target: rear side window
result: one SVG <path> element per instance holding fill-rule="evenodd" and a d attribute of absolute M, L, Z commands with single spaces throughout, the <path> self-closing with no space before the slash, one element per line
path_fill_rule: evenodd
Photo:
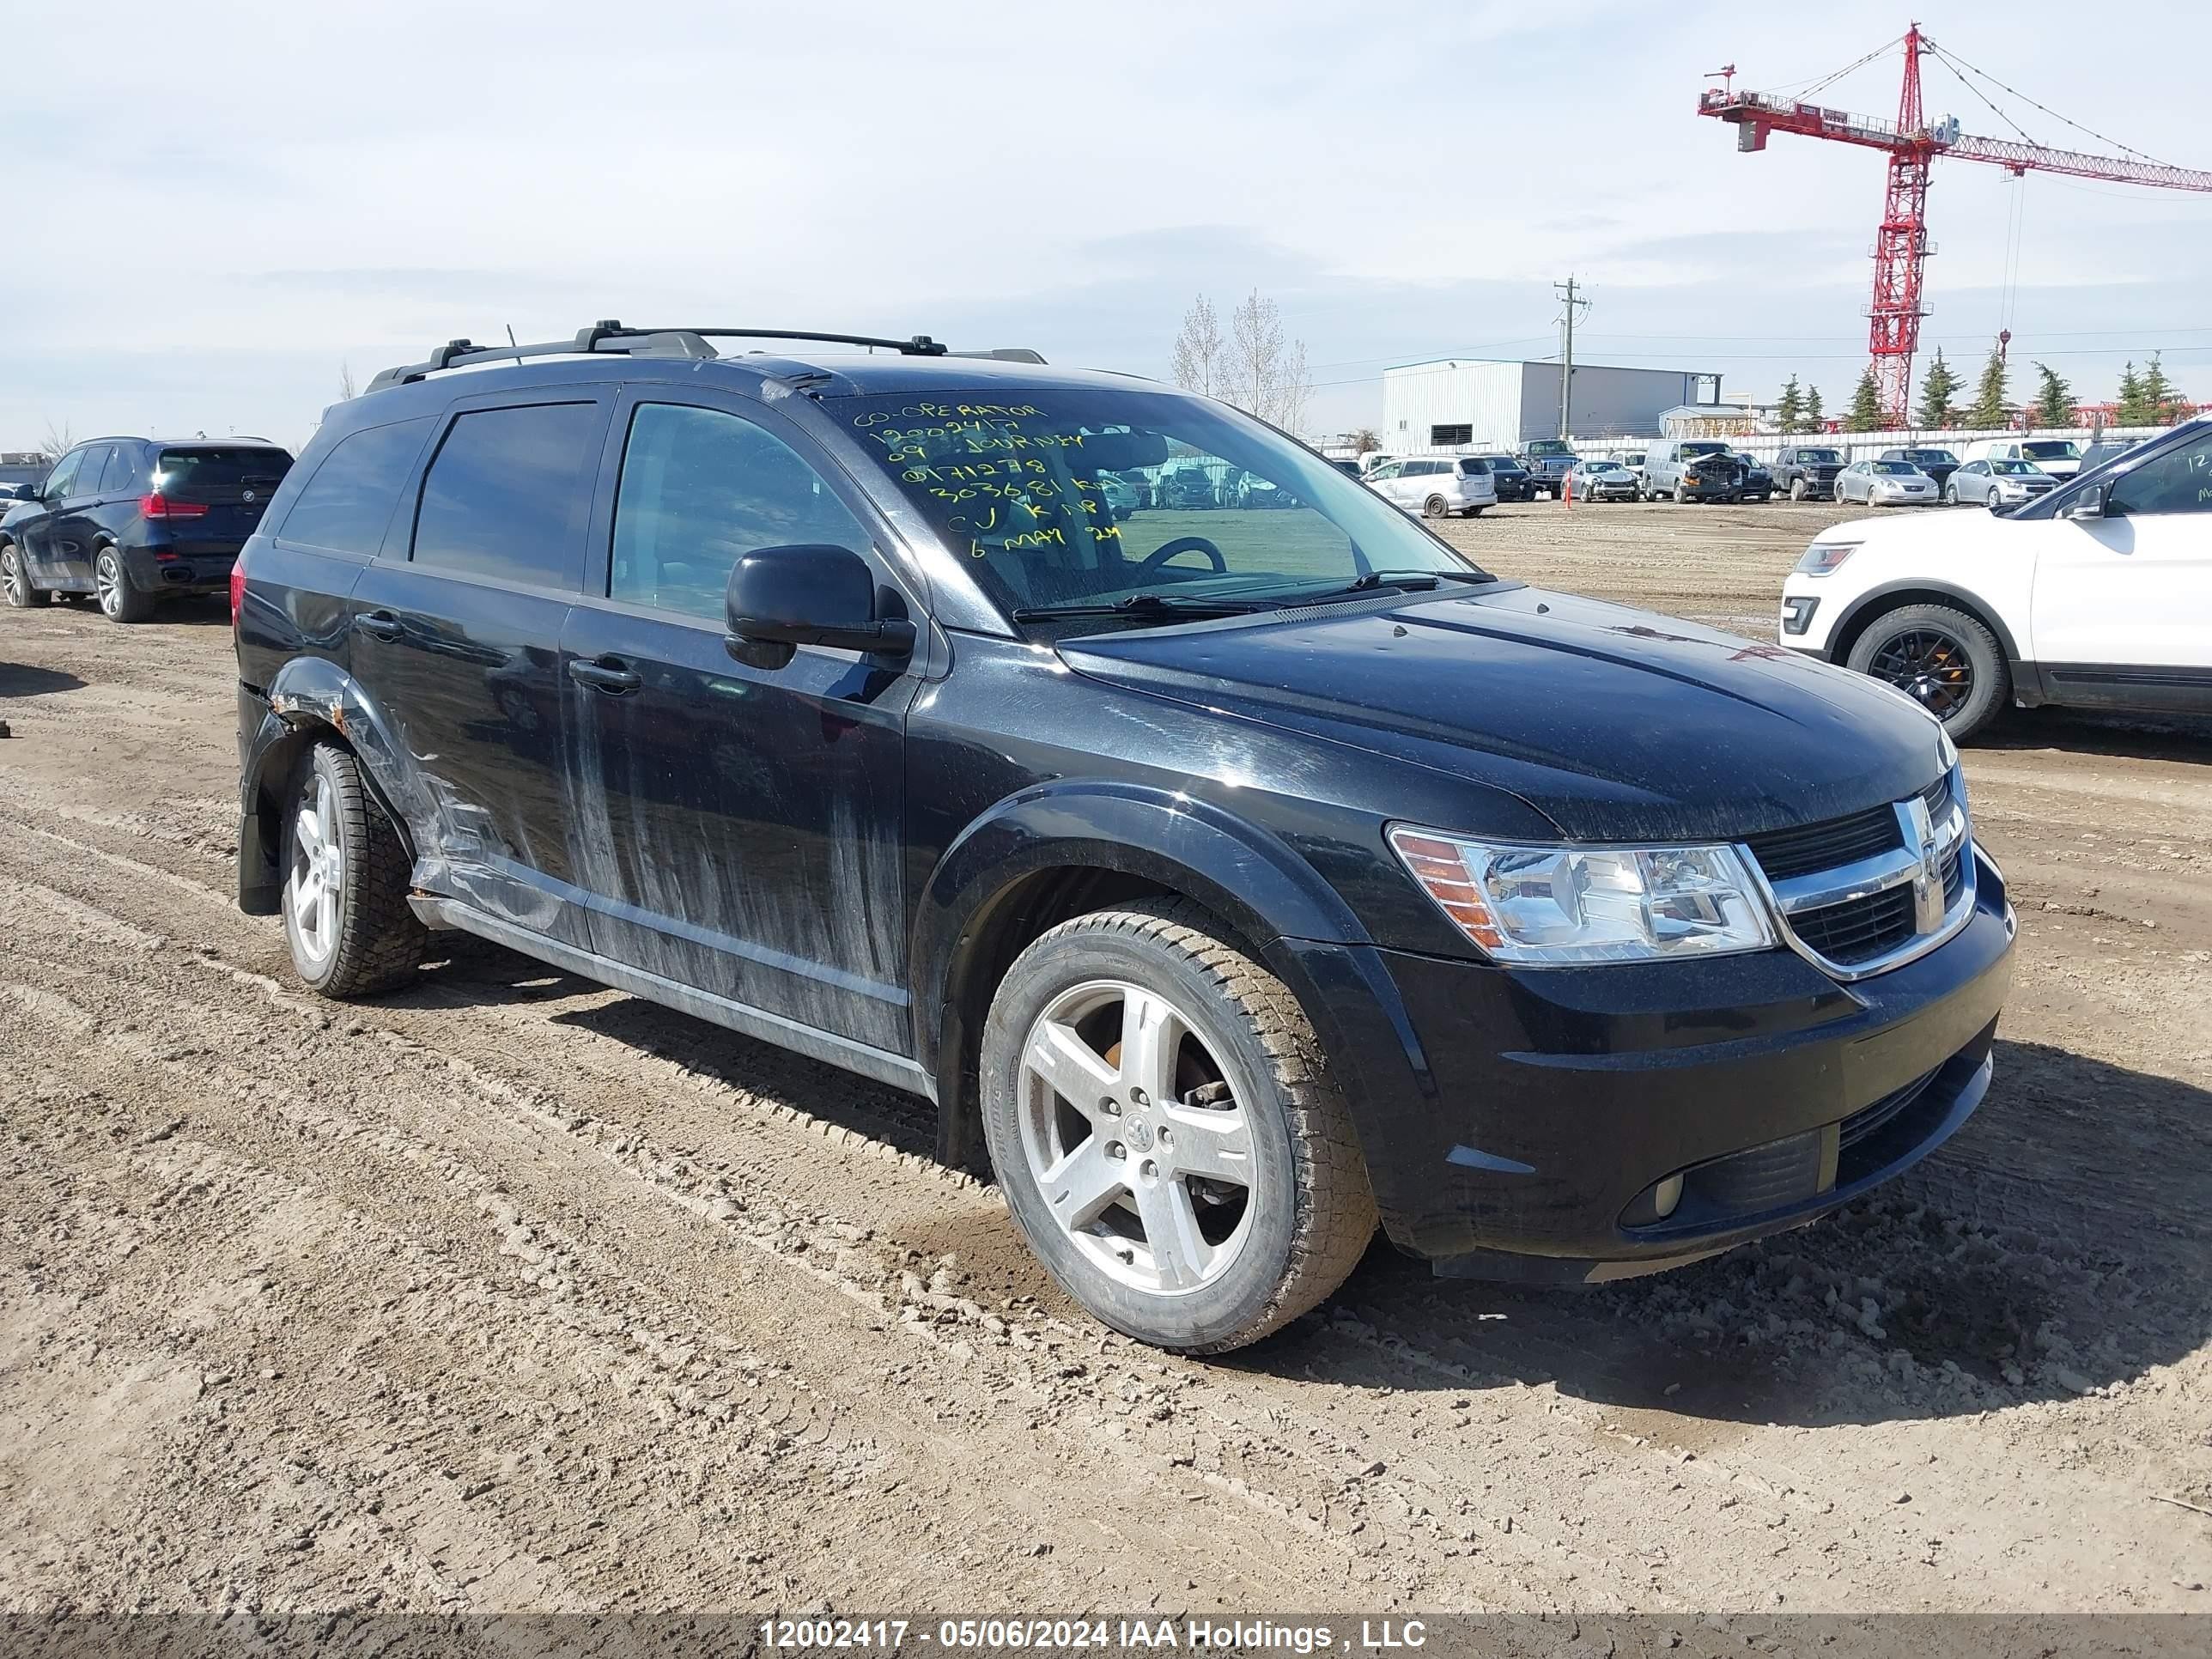
<path fill-rule="evenodd" d="M 570 590 L 580 589 L 585 525 L 596 467 L 592 443 L 600 414 L 594 404 L 577 403 L 499 408 L 464 413 L 455 420 L 425 477 L 411 553 L 417 563 L 524 583 Z"/>
<path fill-rule="evenodd" d="M 73 496 L 87 496 L 100 493 L 103 474 L 114 451 L 113 446 L 93 446 L 86 450 L 68 493 Z"/>
<path fill-rule="evenodd" d="M 287 541 L 366 556 L 376 556 L 414 459 L 436 417 L 426 416 L 357 431 L 338 441 L 323 459 L 287 515 L 279 533 Z"/>
<path fill-rule="evenodd" d="M 264 447 L 199 447 L 164 448 L 155 461 L 155 488 L 167 498 L 217 505 L 267 500 L 289 470 L 292 459 L 287 451 Z"/>
<path fill-rule="evenodd" d="M 137 445 L 118 444 L 111 448 L 106 465 L 96 485 L 88 485 L 104 495 L 128 495 L 136 489 L 139 450 Z"/>
<path fill-rule="evenodd" d="M 760 547 L 809 543 L 866 550 L 870 538 L 852 513 L 808 463 L 767 430 L 735 415 L 695 406 L 647 404 L 636 408 L 624 454 L 615 514 L 610 594 L 615 599 L 711 619 L 722 618 L 727 576 L 739 556 Z"/>

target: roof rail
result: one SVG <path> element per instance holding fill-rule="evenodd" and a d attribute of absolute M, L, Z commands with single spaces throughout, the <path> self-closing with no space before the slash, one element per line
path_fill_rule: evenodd
<path fill-rule="evenodd" d="M 463 337 L 435 349 L 423 362 L 386 368 L 371 380 L 367 391 L 415 382 L 450 368 L 535 356 L 586 355 L 604 351 L 645 356 L 672 356 L 709 360 L 718 355 L 708 343 L 710 337 L 812 341 L 884 348 L 906 355 L 943 356 L 947 349 L 926 334 L 905 339 L 790 330 L 726 328 L 631 328 L 614 320 L 601 320 L 569 340 L 527 344 L 479 345 Z"/>

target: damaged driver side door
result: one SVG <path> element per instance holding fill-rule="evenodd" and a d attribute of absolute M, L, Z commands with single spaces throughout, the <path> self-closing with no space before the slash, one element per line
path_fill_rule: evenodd
<path fill-rule="evenodd" d="M 890 580 L 864 526 L 865 503 L 830 483 L 831 469 L 793 428 L 741 400 L 641 388 L 623 398 L 609 439 L 607 464 L 616 474 L 611 522 L 594 528 L 596 568 L 563 632 L 560 656 L 570 734 L 571 855 L 591 906 L 594 950 L 631 968 L 892 1055 L 911 1055 L 901 859 L 905 717 L 918 689 L 912 674 L 851 651 L 801 645 L 784 667 L 763 670 L 735 660 L 725 646 L 724 589 L 737 558 L 757 547 L 807 544 L 852 548 Z"/>

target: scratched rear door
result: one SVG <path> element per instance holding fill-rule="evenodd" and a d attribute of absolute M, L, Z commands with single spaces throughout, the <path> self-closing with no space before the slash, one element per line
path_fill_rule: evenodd
<path fill-rule="evenodd" d="M 736 396 L 643 386 L 624 394 L 608 445 L 617 484 L 599 568 L 565 628 L 561 653 L 571 733 L 571 861 L 591 896 L 594 949 L 619 963 L 897 1055 L 911 1054 L 901 863 L 905 718 L 918 688 L 913 676 L 848 651 L 801 646 L 783 669 L 761 670 L 733 661 L 724 645 L 723 588 L 736 558 L 757 546 L 811 544 L 846 546 L 874 560 L 865 504 L 790 424 Z"/>

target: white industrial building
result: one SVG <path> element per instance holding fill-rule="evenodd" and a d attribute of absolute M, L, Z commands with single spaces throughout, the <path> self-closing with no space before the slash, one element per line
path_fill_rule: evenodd
<path fill-rule="evenodd" d="M 1388 368 L 1383 374 L 1383 421 L 1379 434 L 1382 448 L 1394 455 L 1474 447 L 1513 449 L 1533 439 L 1559 436 L 1562 386 L 1561 363 L 1464 359 L 1432 361 Z M 1661 416 L 1688 404 L 1717 404 L 1721 377 L 1716 374 L 1577 364 L 1573 371 L 1569 424 L 1571 436 L 1594 438 L 1661 435 Z"/>

